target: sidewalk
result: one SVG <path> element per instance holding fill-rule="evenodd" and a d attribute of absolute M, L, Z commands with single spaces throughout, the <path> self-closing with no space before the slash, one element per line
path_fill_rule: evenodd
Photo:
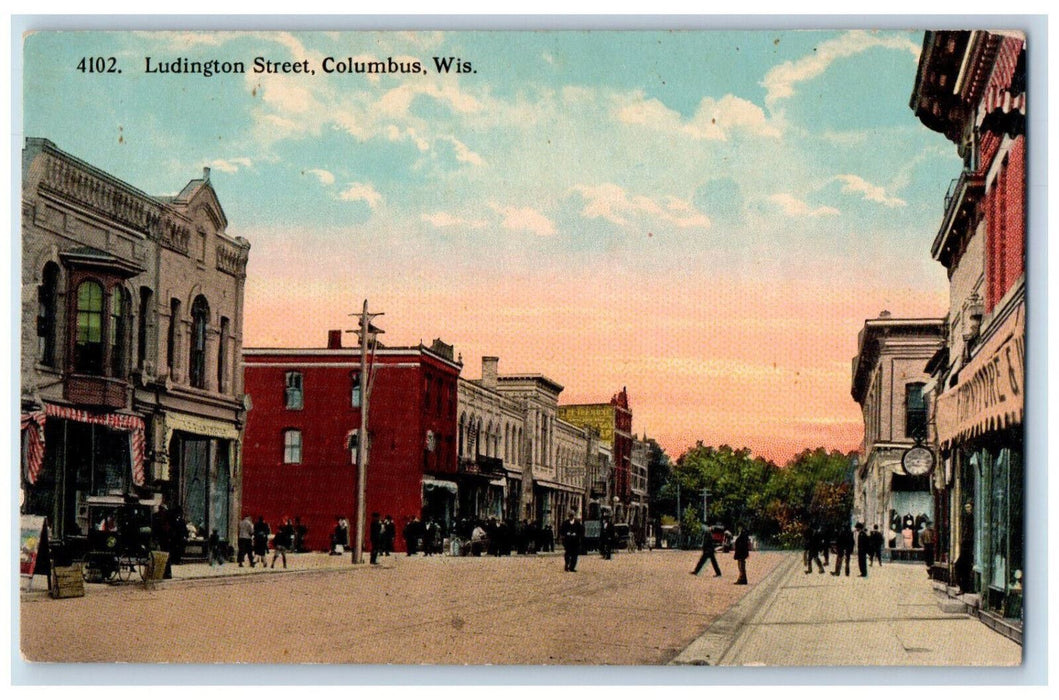
<path fill-rule="evenodd" d="M 792 552 L 787 560 L 670 663 L 682 665 L 769 666 L 1015 666 L 1021 663 L 1023 648 L 963 612 L 953 612 L 943 596 L 935 591 L 921 563 L 889 563 L 868 568 L 868 578 L 858 577 L 856 560 L 852 560 L 851 577 L 815 573 L 805 574 L 800 555 Z"/>

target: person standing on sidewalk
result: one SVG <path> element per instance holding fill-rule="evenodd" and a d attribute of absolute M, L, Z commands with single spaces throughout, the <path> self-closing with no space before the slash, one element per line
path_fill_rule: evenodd
<path fill-rule="evenodd" d="M 712 535 L 709 529 L 705 529 L 702 548 L 702 553 L 699 560 L 691 574 L 697 576 L 707 561 L 711 563 L 715 573 L 715 577 L 720 577 L 722 574 L 715 555 L 715 547 Z"/>
<path fill-rule="evenodd" d="M 840 530 L 836 538 L 836 564 L 832 576 L 838 576 L 841 574 L 843 559 L 845 563 L 845 575 L 850 576 L 850 561 L 854 546 L 854 539 L 852 530 L 850 530 L 848 524 Z"/>
<path fill-rule="evenodd" d="M 924 554 L 924 560 L 929 574 L 934 563 L 935 551 L 935 536 L 934 531 L 929 520 L 926 520 L 922 530 L 919 534 L 919 541 L 923 548 Z"/>
<path fill-rule="evenodd" d="M 248 559 L 251 569 L 255 565 L 252 546 L 253 544 L 253 535 L 254 527 L 252 519 L 249 515 L 245 515 L 238 525 L 238 537 L 237 541 L 238 551 L 238 566 L 243 568 L 243 562 L 244 556 Z"/>
<path fill-rule="evenodd" d="M 266 566 L 268 549 L 268 543 L 271 532 L 269 525 L 264 520 L 263 516 L 259 516 L 258 520 L 255 524 L 253 530 L 253 544 L 254 554 L 263 566 Z"/>
<path fill-rule="evenodd" d="M 869 537 L 870 546 L 869 559 L 873 557 L 877 561 L 879 566 L 882 566 L 882 552 L 884 543 L 884 539 L 878 525 L 875 525 Z"/>
<path fill-rule="evenodd" d="M 811 574 L 813 570 L 813 564 L 815 563 L 820 573 L 824 574 L 824 567 L 819 557 L 819 553 L 821 538 L 820 532 L 815 528 L 808 526 L 805 532 L 804 539 L 805 555 L 804 555 L 806 567 L 805 574 Z"/>
<path fill-rule="evenodd" d="M 372 512 L 369 534 L 371 551 L 370 554 L 370 565 L 377 565 L 377 559 L 379 552 L 383 547 L 384 533 L 384 525 L 378 512 Z"/>
<path fill-rule="evenodd" d="M 561 538 L 564 549 L 564 555 L 565 571 L 575 572 L 580 551 L 584 536 L 584 527 L 577 518 L 575 511 L 570 510 L 568 519 L 563 524 L 560 531 Z"/>
<path fill-rule="evenodd" d="M 858 522 L 856 525 L 857 535 L 857 547 L 858 565 L 861 577 L 867 577 L 868 561 L 868 556 L 873 547 L 871 539 L 866 531 L 863 523 Z"/>
<path fill-rule="evenodd" d="M 740 524 L 739 533 L 734 542 L 734 558 L 737 562 L 739 573 L 739 577 L 734 585 L 748 585 L 746 566 L 746 561 L 749 557 L 750 545 L 750 541 L 744 525 Z"/>
<path fill-rule="evenodd" d="M 604 515 L 600 527 L 600 553 L 603 559 L 610 560 L 612 557 L 612 552 L 614 533 L 614 527 L 608 515 Z"/>
<path fill-rule="evenodd" d="M 273 542 L 274 547 L 271 568 L 275 567 L 277 557 L 282 557 L 283 568 L 287 568 L 287 563 L 286 552 L 292 548 L 295 534 L 295 529 L 289 518 L 285 518 L 284 523 L 278 530 Z"/>

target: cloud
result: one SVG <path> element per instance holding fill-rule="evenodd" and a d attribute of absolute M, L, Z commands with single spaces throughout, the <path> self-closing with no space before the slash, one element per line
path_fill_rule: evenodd
<path fill-rule="evenodd" d="M 837 175 L 835 179 L 843 183 L 842 192 L 849 194 L 861 194 L 865 200 L 879 203 L 891 208 L 904 207 L 907 203 L 902 199 L 888 195 L 883 187 L 871 184 L 859 176 L 850 174 Z"/>
<path fill-rule="evenodd" d="M 480 220 L 468 220 L 443 211 L 439 211 L 429 214 L 421 214 L 421 220 L 430 224 L 437 228 L 459 227 L 477 229 L 481 229 L 487 227 L 487 222 Z"/>
<path fill-rule="evenodd" d="M 438 140 L 444 140 L 452 144 L 458 161 L 464 163 L 468 163 L 475 166 L 483 166 L 485 163 L 481 156 L 473 151 L 466 145 L 454 137 L 448 136 L 441 136 Z"/>
<path fill-rule="evenodd" d="M 615 116 L 619 122 L 632 125 L 642 125 L 653 129 L 674 133 L 680 133 L 698 140 L 727 140 L 738 131 L 769 138 L 779 138 L 781 133 L 778 127 L 770 121 L 761 108 L 748 100 L 729 94 L 717 100 L 709 97 L 703 98 L 691 118 L 684 120 L 679 112 L 668 107 L 656 98 L 644 99 L 643 92 L 636 92 L 630 100 L 626 95 L 618 105 Z"/>
<path fill-rule="evenodd" d="M 372 210 L 376 209 L 378 205 L 382 203 L 383 199 L 382 195 L 376 191 L 373 185 L 369 183 L 350 183 L 346 190 L 340 193 L 337 197 L 343 201 L 363 201 L 367 203 Z"/>
<path fill-rule="evenodd" d="M 435 83 L 409 82 L 388 91 L 380 98 L 376 104 L 377 110 L 386 115 L 396 117 L 407 117 L 412 101 L 418 96 L 426 96 L 447 105 L 452 111 L 459 113 L 466 113 L 475 112 L 481 109 L 481 103 L 473 96 L 460 90 L 456 84 L 450 83 L 439 84 Z"/>
<path fill-rule="evenodd" d="M 815 208 L 811 208 L 806 202 L 802 201 L 787 193 L 778 193 L 769 196 L 769 200 L 780 207 L 784 214 L 790 217 L 799 218 L 814 218 L 824 216 L 833 216 L 841 214 L 839 210 L 828 206 L 823 206 Z"/>
<path fill-rule="evenodd" d="M 502 217 L 501 226 L 506 229 L 518 231 L 527 231 L 542 237 L 555 235 L 557 231 L 551 220 L 536 210 L 530 207 L 507 207 L 491 202 L 490 207 Z"/>
<path fill-rule="evenodd" d="M 631 196 L 620 186 L 610 183 L 605 183 L 597 186 L 577 185 L 571 189 L 581 195 L 585 202 L 581 215 L 588 219 L 601 218 L 623 227 L 635 223 L 629 218 L 649 218 L 671 224 L 681 228 L 710 226 L 710 220 L 689 201 L 672 196 L 664 196 L 660 202 L 648 197 L 640 195 Z"/>
<path fill-rule="evenodd" d="M 323 169 L 308 169 L 306 172 L 316 176 L 322 185 L 332 185 L 335 181 L 335 176 L 330 171 Z"/>
<path fill-rule="evenodd" d="M 251 159 L 243 157 L 238 158 L 224 159 L 215 159 L 209 163 L 209 167 L 229 174 L 238 172 L 240 167 L 246 168 L 250 168 L 253 164 Z"/>
<path fill-rule="evenodd" d="M 840 59 L 850 57 L 876 47 L 905 51 L 909 52 L 914 59 L 918 61 L 920 46 L 905 36 L 880 34 L 861 30 L 854 30 L 846 33 L 839 37 L 823 42 L 814 49 L 813 53 L 795 61 L 787 61 L 769 70 L 760 84 L 767 89 L 766 104 L 771 107 L 776 101 L 792 97 L 797 84 L 817 77 L 826 71 L 832 63 Z"/>

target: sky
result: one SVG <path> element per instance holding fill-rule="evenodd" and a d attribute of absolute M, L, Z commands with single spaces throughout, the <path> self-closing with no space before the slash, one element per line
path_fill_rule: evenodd
<path fill-rule="evenodd" d="M 539 372 L 565 386 L 559 403 L 604 402 L 627 386 L 635 433 L 654 437 L 674 459 L 698 441 L 743 447 L 781 464 L 804 448 L 857 449 L 864 435 L 860 410 L 849 394 L 859 328 L 886 309 L 896 317 L 943 317 L 948 304 L 945 271 L 928 252 L 943 214 L 944 194 L 962 166 L 952 143 L 919 123 L 909 107 L 923 31 L 753 31 L 376 32 L 43 32 L 24 39 L 23 135 L 49 138 L 60 148 L 154 195 L 173 195 L 207 166 L 233 235 L 251 241 L 243 337 L 245 347 L 320 347 L 367 298 L 388 345 L 412 345 L 441 338 L 463 356 L 463 377 L 479 378 L 482 355 L 498 356 L 500 373 Z M 177 60 L 243 62 L 246 73 L 217 75 L 146 73 L 147 58 L 154 67 Z M 387 60 L 423 70 L 412 74 L 325 73 L 325 65 Z M 304 64 L 316 74 L 254 74 L 254 58 Z M 77 71 L 82 57 L 102 57 L 120 73 Z M 437 71 L 435 59 L 451 59 L 465 71 Z"/>

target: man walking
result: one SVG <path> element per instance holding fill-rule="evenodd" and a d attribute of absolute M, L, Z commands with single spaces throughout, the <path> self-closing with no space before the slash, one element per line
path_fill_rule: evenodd
<path fill-rule="evenodd" d="M 370 555 L 370 565 L 377 565 L 377 560 L 378 554 L 383 545 L 383 525 L 378 512 L 373 512 L 371 521 L 369 534 L 371 550 Z"/>
<path fill-rule="evenodd" d="M 878 525 L 875 525 L 869 537 L 869 541 L 871 550 L 870 555 L 874 556 L 880 567 L 882 564 L 882 552 L 884 543 L 884 539 Z"/>
<path fill-rule="evenodd" d="M 747 585 L 746 561 L 749 557 L 750 541 L 744 525 L 740 524 L 739 533 L 734 542 L 734 558 L 737 562 L 739 573 L 739 577 L 735 583 L 737 585 Z"/>
<path fill-rule="evenodd" d="M 863 523 L 858 522 L 856 525 L 857 535 L 857 547 L 858 565 L 861 577 L 867 577 L 868 560 L 869 552 L 872 548 L 871 539 L 866 531 Z"/>
<path fill-rule="evenodd" d="M 564 549 L 564 555 L 565 571 L 575 572 L 584 534 L 583 524 L 577 519 L 575 511 L 570 510 L 568 518 L 563 524 L 560 530 L 560 535 Z"/>
<path fill-rule="evenodd" d="M 600 552 L 603 559 L 610 560 L 612 557 L 612 552 L 614 533 L 614 527 L 608 515 L 603 515 L 600 530 Z"/>
<path fill-rule="evenodd" d="M 253 537 L 254 525 L 250 516 L 246 515 L 239 523 L 237 544 L 238 550 L 238 566 L 242 568 L 244 555 L 248 559 L 251 569 L 255 565 L 252 546 L 253 542 Z"/>
<path fill-rule="evenodd" d="M 821 537 L 818 531 L 809 525 L 805 530 L 804 541 L 805 554 L 804 555 L 806 567 L 805 574 L 811 574 L 813 569 L 814 562 L 819 569 L 819 573 L 824 574 L 824 567 L 819 556 L 819 550 Z"/>
<path fill-rule="evenodd" d="M 697 576 L 707 561 L 711 563 L 715 573 L 715 577 L 720 577 L 722 574 L 715 556 L 715 545 L 710 531 L 707 527 L 704 531 L 702 553 L 699 560 L 691 574 Z"/>
<path fill-rule="evenodd" d="M 836 541 L 836 564 L 832 576 L 840 576 L 844 560 L 845 563 L 845 575 L 850 576 L 850 561 L 854 546 L 854 541 L 853 532 L 849 529 L 848 525 L 839 531 Z"/>

